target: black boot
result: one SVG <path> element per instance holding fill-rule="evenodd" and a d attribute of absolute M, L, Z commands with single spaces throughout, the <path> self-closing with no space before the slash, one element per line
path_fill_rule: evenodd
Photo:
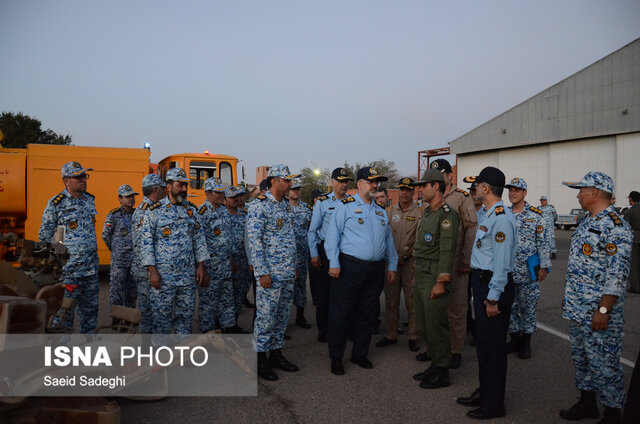
<path fill-rule="evenodd" d="M 597 424 L 618 424 L 622 422 L 621 414 L 621 410 L 616 408 L 605 407 L 602 419 Z"/>
<path fill-rule="evenodd" d="M 510 333 L 510 341 L 506 344 L 507 352 L 508 353 L 518 352 L 520 348 L 521 342 L 521 334 L 519 333 Z"/>
<path fill-rule="evenodd" d="M 255 306 L 254 304 L 249 301 L 248 297 L 245 296 L 244 300 L 243 301 L 243 305 L 248 308 L 254 308 Z"/>
<path fill-rule="evenodd" d="M 269 365 L 273 368 L 277 368 L 282 370 L 286 372 L 294 372 L 298 371 L 298 367 L 287 360 L 282 354 L 281 349 L 275 349 L 277 350 L 272 350 L 269 359 Z"/>
<path fill-rule="evenodd" d="M 591 391 L 585 391 L 583 390 L 579 401 L 569 408 L 560 411 L 561 418 L 568 420 L 579 420 L 585 418 L 598 418 L 600 415 L 596 398 L 596 393 Z"/>
<path fill-rule="evenodd" d="M 426 376 L 419 386 L 424 389 L 435 389 L 443 387 L 447 387 L 451 385 L 449 374 L 449 370 L 447 368 L 443 368 L 432 366 L 434 369 L 434 371 Z"/>
<path fill-rule="evenodd" d="M 532 334 L 529 334 L 523 333 L 522 336 L 518 356 L 519 354 L 519 358 L 523 359 L 527 359 L 531 358 L 531 353 L 530 342 Z"/>
<path fill-rule="evenodd" d="M 258 352 L 258 376 L 266 380 L 273 381 L 278 380 L 278 377 L 273 370 L 269 364 L 269 359 L 268 361 L 266 352 Z"/>
<path fill-rule="evenodd" d="M 306 320 L 304 316 L 304 308 L 300 307 L 297 307 L 297 311 L 296 322 L 295 320 L 296 325 L 302 328 L 307 329 L 311 328 L 311 326 Z"/>

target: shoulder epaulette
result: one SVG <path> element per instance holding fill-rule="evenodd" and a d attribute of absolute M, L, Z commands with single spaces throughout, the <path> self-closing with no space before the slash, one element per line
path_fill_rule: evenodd
<path fill-rule="evenodd" d="M 470 194 L 466 191 L 460 188 L 456 188 L 456 190 L 454 191 L 462 193 L 465 197 L 468 197 L 469 195 Z"/>
<path fill-rule="evenodd" d="M 204 204 L 199 210 L 199 214 L 202 215 L 206 212 L 207 208 L 206 204 L 205 206 Z"/>
<path fill-rule="evenodd" d="M 503 206 L 499 206 L 495 208 L 495 214 L 498 215 L 505 214 L 505 211 Z"/>
<path fill-rule="evenodd" d="M 143 210 L 147 210 L 145 209 L 149 208 L 149 203 L 146 203 L 146 202 L 142 204 L 141 209 Z"/>
<path fill-rule="evenodd" d="M 155 203 L 149 207 L 149 210 L 154 210 L 159 207 L 162 206 L 162 203 L 159 201 Z"/>
<path fill-rule="evenodd" d="M 191 206 L 192 208 L 196 210 L 198 209 L 196 205 L 190 201 L 185 201 L 184 203 L 185 207 Z"/>
<path fill-rule="evenodd" d="M 306 207 L 310 210 L 313 210 L 313 206 L 311 204 L 307 203 L 305 203 Z"/>
<path fill-rule="evenodd" d="M 92 194 L 88 192 L 85 192 L 85 194 L 93 198 L 94 198 L 96 197 Z"/>
<path fill-rule="evenodd" d="M 267 198 L 265 195 L 261 194 L 257 196 L 256 199 L 263 201 Z"/>
<path fill-rule="evenodd" d="M 63 193 L 59 193 L 53 200 L 53 204 L 57 204 L 65 197 Z"/>
<path fill-rule="evenodd" d="M 355 198 L 350 196 L 346 198 L 341 200 L 342 203 L 345 204 L 356 201 L 355 200 Z M 377 203 L 376 204 L 377 206 Z"/>
<path fill-rule="evenodd" d="M 113 214 L 121 210 L 120 208 L 116 208 L 112 209 L 109 213 L 109 214 Z"/>
<path fill-rule="evenodd" d="M 328 199 L 328 196 L 327 195 L 323 195 L 319 197 L 318 196 L 318 201 L 323 201 Z"/>
<path fill-rule="evenodd" d="M 544 214 L 543 213 L 543 211 L 533 206 L 529 206 L 531 207 L 529 209 L 534 212 L 540 215 Z"/>
<path fill-rule="evenodd" d="M 615 212 L 611 211 L 608 215 L 613 221 L 616 226 L 621 226 L 623 225 L 622 222 L 619 217 Z"/>
<path fill-rule="evenodd" d="M 443 210 L 446 212 L 450 212 L 450 209 L 448 205 L 446 204 L 443 205 Z"/>

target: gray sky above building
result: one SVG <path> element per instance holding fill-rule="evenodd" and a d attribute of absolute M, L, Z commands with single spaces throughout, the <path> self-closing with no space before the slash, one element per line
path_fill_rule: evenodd
<path fill-rule="evenodd" d="M 361 163 L 382 158 L 395 161 L 401 174 L 416 173 L 418 150 L 440 147 L 499 114 L 640 37 L 640 3 L 636 0 L 601 1 L 581 0 L 520 2 L 516 1 L 402 2 L 372 1 L 320 2 L 124 1 L 96 2 L 62 1 L 51 2 L 0 0 L 0 111 L 22 112 L 40 118 L 45 128 L 73 136 L 73 144 L 138 148 L 149 140 L 154 162 L 172 153 L 209 151 L 237 156 L 245 162 L 248 182 L 253 182 L 255 166 L 284 162 L 294 170 L 306 166 L 332 169 L 345 161 Z"/>

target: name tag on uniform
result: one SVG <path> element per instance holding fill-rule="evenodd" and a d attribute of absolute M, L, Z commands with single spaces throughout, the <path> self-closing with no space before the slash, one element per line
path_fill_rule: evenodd
<path fill-rule="evenodd" d="M 362 214 L 362 210 L 360 209 L 355 209 L 354 212 L 356 214 Z"/>
<path fill-rule="evenodd" d="M 333 210 L 336 208 L 334 207 L 329 207 L 328 210 Z"/>

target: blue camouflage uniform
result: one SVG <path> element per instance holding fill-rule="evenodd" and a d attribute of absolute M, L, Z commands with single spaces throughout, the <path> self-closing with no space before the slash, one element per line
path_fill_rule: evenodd
<path fill-rule="evenodd" d="M 551 252 L 552 254 L 557 253 L 555 231 L 555 223 L 557 216 L 556 210 L 553 205 L 548 204 L 545 206 L 540 205 L 539 208 L 542 212 L 547 225 L 547 229 L 549 233 L 549 240 Z M 543 197 L 546 201 L 546 196 L 541 197 L 541 201 Z"/>
<path fill-rule="evenodd" d="M 517 213 L 513 213 L 517 227 L 517 248 L 514 262 L 513 275 L 515 286 L 515 298 L 512 306 L 509 333 L 517 333 L 532 334 L 537 329 L 536 309 L 540 294 L 539 283 L 536 278 L 532 278 L 528 263 L 530 257 L 538 255 L 540 268 L 547 268 L 549 271 L 551 266 L 547 226 L 541 211 L 525 202 L 523 211 Z M 514 187 L 527 190 L 526 182 L 520 178 L 513 178 L 506 187 Z M 512 212 L 514 208 L 508 207 Z"/>
<path fill-rule="evenodd" d="M 133 257 L 132 224 L 133 212 L 127 213 L 123 206 L 110 211 L 105 220 L 102 233 L 102 238 L 111 253 L 110 276 L 109 305 L 122 305 L 135 308 L 137 292 L 132 267 Z M 125 197 L 139 194 L 134 192 L 130 185 L 122 185 L 118 191 L 119 196 Z"/>
<path fill-rule="evenodd" d="M 296 263 L 297 277 L 294 286 L 294 294 L 293 303 L 296 307 L 305 308 L 307 300 L 306 296 L 307 266 L 309 257 L 308 234 L 308 229 L 310 224 L 312 213 L 312 207 L 301 200 L 297 206 L 291 206 L 291 218 L 296 238 L 297 254 L 297 265 Z"/>
<path fill-rule="evenodd" d="M 97 326 L 99 284 L 98 279 L 98 265 L 97 242 L 95 224 L 97 212 L 93 195 L 85 192 L 80 198 L 73 198 L 66 189 L 49 200 L 43 214 L 39 234 L 40 241 L 51 243 L 57 227 L 61 226 L 65 228 L 64 243 L 68 250 L 70 256 L 63 270 L 61 278 L 66 288 L 64 297 L 76 299 L 81 333 L 89 333 L 94 331 Z M 62 177 L 78 177 L 91 170 L 83 168 L 78 162 L 68 162 L 62 168 Z M 66 312 L 62 318 L 54 321 L 52 326 L 61 326 L 69 330 L 73 329 L 75 307 Z"/>
<path fill-rule="evenodd" d="M 617 213 L 611 205 L 594 216 L 588 216 L 581 222 L 572 236 L 566 278 L 565 295 L 563 303 L 563 317 L 571 321 L 570 328 L 573 361 L 576 369 L 575 381 L 578 389 L 597 393 L 602 404 L 607 407 L 621 409 L 624 403 L 624 386 L 623 373 L 620 361 L 624 321 L 625 288 L 630 268 L 630 257 L 633 235 L 631 228 Z M 601 298 L 605 295 L 617 296 L 617 300 L 609 313 L 608 330 L 596 331 L 591 330 L 592 315 L 599 307 Z M 598 172 L 590 172 L 578 183 L 566 182 L 562 183 L 572 188 L 593 187 L 613 194 L 613 181 L 605 174 Z"/>
<path fill-rule="evenodd" d="M 159 289 L 150 288 L 150 296 L 153 318 L 153 334 L 170 334 L 172 325 L 176 334 L 191 334 L 196 290 L 196 264 L 209 259 L 206 241 L 203 231 L 196 217 L 197 209 L 192 203 L 186 201 L 181 204 L 172 204 L 168 196 L 149 207 L 144 216 L 141 237 L 142 265 L 147 266 L 155 266 L 161 278 Z M 166 180 L 189 182 L 185 172 L 179 168 L 172 168 L 167 173 Z"/>
<path fill-rule="evenodd" d="M 231 258 L 232 249 L 231 226 L 228 212 L 222 204 L 216 208 L 208 200 L 199 208 L 197 216 L 205 235 L 210 258 L 204 263 L 210 278 L 209 287 L 198 287 L 199 301 L 198 318 L 200 330 L 204 333 L 214 329 L 215 319 L 218 319 L 221 327 L 226 329 L 234 326 L 236 322 L 233 295 Z M 205 181 L 205 191 L 212 191 L 223 192 L 226 188 L 218 178 L 210 178 Z"/>
<path fill-rule="evenodd" d="M 291 209 L 285 199 L 278 202 L 271 192 L 267 191 L 250 204 L 247 221 L 247 230 L 252 262 L 257 283 L 256 288 L 256 315 L 254 326 L 255 347 L 257 352 L 266 352 L 282 348 L 284 344 L 284 336 L 290 313 L 297 260 L 295 235 L 290 216 Z M 276 165 L 270 169 L 269 176 L 276 176 L 290 180 L 298 175 L 289 175 L 288 168 L 281 165 Z M 259 277 L 270 274 L 272 282 L 271 288 L 263 288 L 259 282 Z"/>
<path fill-rule="evenodd" d="M 249 262 L 247 254 L 247 249 L 245 245 L 245 239 L 247 216 L 247 210 L 238 208 L 236 214 L 231 214 L 227 209 L 227 213 L 231 227 L 231 235 L 230 240 L 232 252 L 232 258 L 235 263 L 236 268 L 233 274 L 233 290 L 235 310 L 236 315 L 239 315 L 242 310 L 243 303 L 250 289 L 253 280 L 253 276 L 249 270 Z M 227 189 L 226 196 L 233 197 L 246 194 L 244 190 L 241 186 L 234 186 Z"/>

